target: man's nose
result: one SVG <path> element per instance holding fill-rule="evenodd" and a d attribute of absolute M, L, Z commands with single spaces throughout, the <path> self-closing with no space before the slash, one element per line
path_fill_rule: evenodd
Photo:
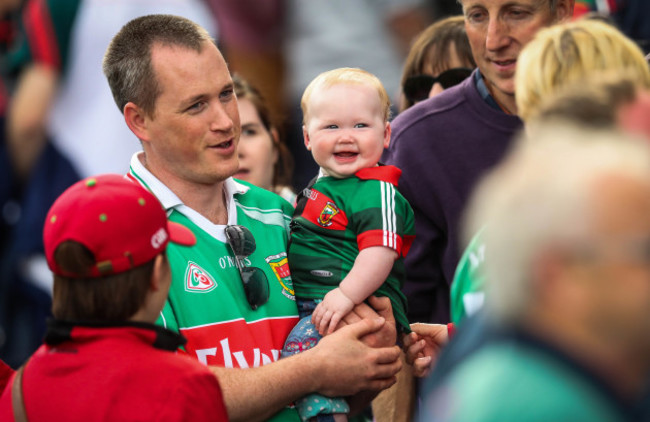
<path fill-rule="evenodd" d="M 211 131 L 232 132 L 234 125 L 233 119 L 226 109 L 223 104 L 219 103 L 212 107 L 212 113 L 210 127 Z"/>
<path fill-rule="evenodd" d="M 510 41 L 510 33 L 508 24 L 498 17 L 489 19 L 486 36 L 486 49 L 490 51 L 498 50 L 508 45 Z"/>

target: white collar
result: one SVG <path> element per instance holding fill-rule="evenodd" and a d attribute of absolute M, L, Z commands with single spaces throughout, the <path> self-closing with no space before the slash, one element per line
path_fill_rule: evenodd
<path fill-rule="evenodd" d="M 201 214 L 183 203 L 177 195 L 155 176 L 145 167 L 139 157 L 145 153 L 141 151 L 134 154 L 131 159 L 130 172 L 136 180 L 147 188 L 158 198 L 169 215 L 173 209 L 184 215 L 194 223 L 205 231 L 221 241 L 226 242 L 224 232 L 225 225 L 218 225 L 211 222 Z M 237 182 L 232 177 L 228 177 L 223 183 L 224 192 L 228 213 L 228 225 L 232 225 L 237 224 L 237 207 L 234 199 L 234 195 L 239 194 L 245 194 L 250 188 Z"/>

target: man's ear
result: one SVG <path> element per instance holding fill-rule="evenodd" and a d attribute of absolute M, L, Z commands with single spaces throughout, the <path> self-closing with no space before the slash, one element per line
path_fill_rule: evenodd
<path fill-rule="evenodd" d="M 154 260 L 154 264 L 150 282 L 150 291 L 156 292 L 166 287 L 167 280 L 168 274 L 170 270 L 167 262 L 165 258 L 162 253 L 156 256 Z"/>
<path fill-rule="evenodd" d="M 558 0 L 556 6 L 556 22 L 562 22 L 569 21 L 573 16 L 574 10 L 575 0 Z"/>
<path fill-rule="evenodd" d="M 311 150 L 309 135 L 305 125 L 302 126 L 303 133 L 304 143 L 307 150 Z"/>
<path fill-rule="evenodd" d="M 384 139 L 384 149 L 388 148 L 390 144 L 391 136 L 392 129 L 391 128 L 390 122 L 386 122 L 385 124 Z"/>
<path fill-rule="evenodd" d="M 136 135 L 136 137 L 142 141 L 149 141 L 149 136 L 147 128 L 147 123 L 148 117 L 142 109 L 132 102 L 128 102 L 124 107 L 123 113 L 125 121 L 130 130 Z"/>

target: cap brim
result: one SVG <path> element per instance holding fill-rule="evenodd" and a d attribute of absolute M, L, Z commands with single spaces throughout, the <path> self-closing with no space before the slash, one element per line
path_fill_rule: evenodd
<path fill-rule="evenodd" d="M 171 242 L 181 245 L 186 246 L 193 246 L 196 242 L 196 238 L 190 229 L 178 223 L 168 221 L 168 230 Z"/>

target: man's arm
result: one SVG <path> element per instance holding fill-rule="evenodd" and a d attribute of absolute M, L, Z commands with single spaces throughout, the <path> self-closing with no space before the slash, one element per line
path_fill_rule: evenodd
<path fill-rule="evenodd" d="M 221 386 L 230 421 L 254 421 L 267 419 L 290 403 L 312 391 L 328 396 L 348 396 L 361 392 L 376 392 L 389 387 L 395 382 L 395 376 L 402 366 L 399 357 L 400 350 L 397 346 L 373 348 L 360 341 L 364 336 L 381 335 L 382 331 L 390 330 L 385 319 L 381 318 L 361 320 L 340 329 L 320 341 L 316 347 L 295 355 L 261 367 L 245 369 L 233 369 L 218 367 L 210 367 L 218 379 Z"/>
<path fill-rule="evenodd" d="M 21 74 L 16 91 L 13 96 L 11 101 L 7 119 L 8 141 L 8 147 L 15 173 L 19 180 L 27 180 L 46 143 L 46 125 L 50 108 L 54 100 L 58 84 L 58 71 L 49 65 L 39 64 L 30 64 Z"/>

